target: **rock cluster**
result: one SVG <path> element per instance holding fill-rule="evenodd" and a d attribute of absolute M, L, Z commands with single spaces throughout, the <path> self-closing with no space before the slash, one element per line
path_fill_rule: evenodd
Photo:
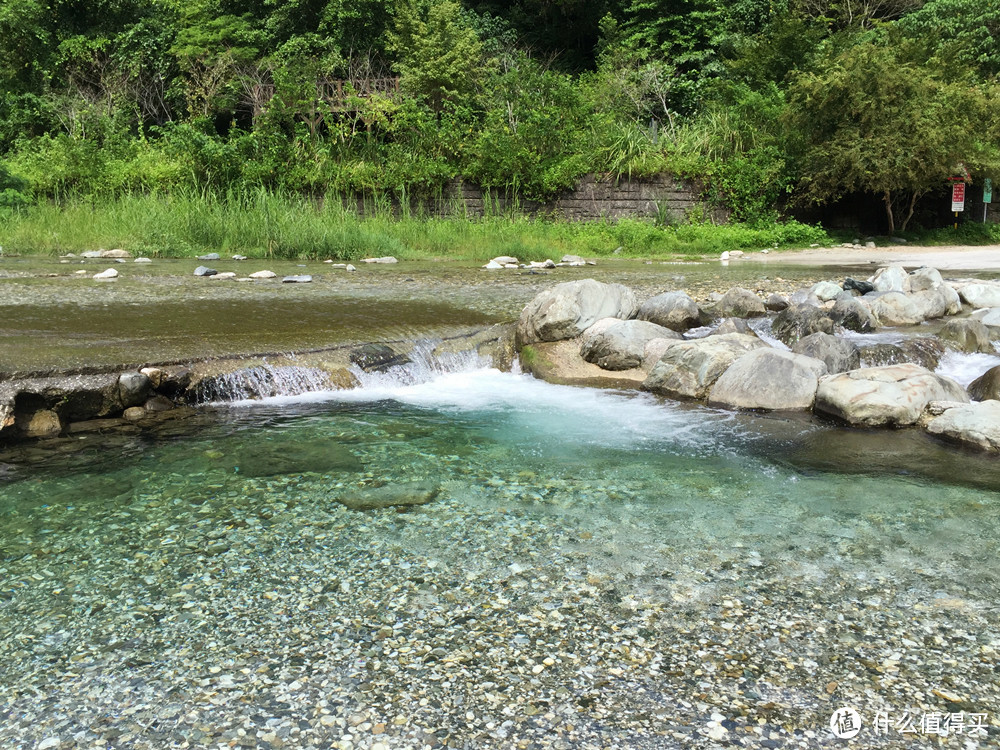
<path fill-rule="evenodd" d="M 822 282 L 793 294 L 790 299 L 763 299 L 749 290 L 734 288 L 699 305 L 683 291 L 667 291 L 641 302 L 629 288 L 588 279 L 558 284 L 542 291 L 523 310 L 517 325 L 516 343 L 524 369 L 552 382 L 637 388 L 672 398 L 694 399 L 725 408 L 776 411 L 810 410 L 854 425 L 870 427 L 924 425 L 931 434 L 1000 453 L 1000 366 L 989 371 L 966 389 L 953 380 L 933 371 L 948 348 L 959 352 L 997 354 L 992 340 L 1000 338 L 1000 285 L 972 280 L 946 282 L 935 268 L 921 268 L 909 273 L 899 265 L 882 268 L 866 281 Z M 998 306 L 946 321 L 937 336 L 901 337 L 897 343 L 878 341 L 868 345 L 856 334 L 899 326 L 911 326 L 962 313 L 964 304 Z"/>

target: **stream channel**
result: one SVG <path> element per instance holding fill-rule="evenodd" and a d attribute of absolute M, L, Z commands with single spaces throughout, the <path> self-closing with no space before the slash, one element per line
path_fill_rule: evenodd
<path fill-rule="evenodd" d="M 854 747 L 1000 747 L 1000 463 L 941 444 L 918 430 L 854 430 L 808 416 L 735 414 L 635 393 L 564 387 L 501 371 L 471 354 L 360 377 L 361 388 L 205 405 L 195 416 L 136 433 L 78 435 L 8 447 L 0 453 L 0 748 L 593 748 L 840 747 L 855 721 L 861 721 Z M 434 338 L 513 319 L 543 286 L 585 276 L 631 285 L 642 297 L 680 287 L 697 297 L 735 285 L 793 289 L 810 281 L 861 274 L 858 269 L 624 262 L 532 275 L 424 263 L 345 271 L 248 261 L 240 269 L 314 274 L 313 284 L 215 282 L 189 277 L 191 261 L 158 261 L 108 284 L 78 277 L 56 259 L 0 259 L 0 373 L 29 373 L 318 348 L 363 342 Z M 437 497 L 423 506 L 358 511 L 338 502 L 343 496 L 431 486 Z M 992 364 L 951 361 L 952 373 L 968 380 Z"/>

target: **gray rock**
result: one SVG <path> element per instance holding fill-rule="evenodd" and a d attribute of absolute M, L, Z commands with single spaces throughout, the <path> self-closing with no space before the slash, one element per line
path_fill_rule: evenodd
<path fill-rule="evenodd" d="M 875 288 L 873 283 L 866 281 L 861 281 L 848 277 L 846 277 L 841 287 L 846 291 L 853 291 L 863 295 L 875 291 Z"/>
<path fill-rule="evenodd" d="M 827 281 L 822 281 L 817 283 L 810 289 L 810 293 L 818 299 L 823 302 L 835 299 L 843 290 L 840 286 L 833 282 Z"/>
<path fill-rule="evenodd" d="M 353 510 L 366 510 L 423 505 L 433 501 L 441 494 L 441 488 L 436 483 L 424 481 L 395 484 L 391 484 L 380 487 L 366 488 L 362 490 L 350 490 L 342 493 L 335 498 L 341 504 Z"/>
<path fill-rule="evenodd" d="M 766 345 L 759 338 L 738 334 L 718 335 L 696 340 L 680 342 L 670 346 L 653 368 L 641 386 L 643 390 L 665 395 L 688 398 L 704 398 L 714 383 L 731 364 L 742 355 Z"/>
<path fill-rule="evenodd" d="M 910 291 L 915 292 L 936 289 L 944 284 L 943 278 L 938 270 L 930 267 L 922 267 L 909 274 L 910 284 Z"/>
<path fill-rule="evenodd" d="M 789 300 L 780 294 L 772 293 L 765 302 L 765 308 L 770 311 L 775 312 L 779 312 L 789 307 Z"/>
<path fill-rule="evenodd" d="M 173 410 L 176 406 L 173 401 L 166 397 L 161 395 L 155 395 L 143 404 L 143 408 L 148 412 L 156 413 Z"/>
<path fill-rule="evenodd" d="M 89 259 L 100 258 L 102 257 L 102 251 L 86 251 L 81 253 L 80 257 Z"/>
<path fill-rule="evenodd" d="M 399 262 L 395 257 L 391 256 L 381 256 L 383 257 L 369 258 L 362 259 L 362 262 L 366 263 L 383 264 L 394 264 Z"/>
<path fill-rule="evenodd" d="M 968 395 L 957 383 L 914 364 L 901 364 L 884 367 L 860 369 L 827 377 L 820 380 L 816 398 L 815 409 L 852 423 L 873 426 L 915 424 L 931 401 L 953 401 L 968 402 Z"/>
<path fill-rule="evenodd" d="M 1000 400 L 1000 366 L 996 366 L 988 370 L 982 375 L 971 383 L 968 388 L 968 392 L 973 400 L 977 401 Z"/>
<path fill-rule="evenodd" d="M 936 368 L 944 351 L 943 343 L 934 338 L 922 337 L 905 340 L 897 344 L 889 344 L 885 343 L 859 347 L 862 365 L 866 367 L 877 367 L 908 363 L 918 365 L 932 371 Z"/>
<path fill-rule="evenodd" d="M 911 295 L 893 291 L 880 295 L 871 301 L 870 308 L 873 315 L 880 325 L 887 326 L 902 326 L 919 324 L 926 319 L 924 307 Z"/>
<path fill-rule="evenodd" d="M 633 290 L 619 284 L 606 284 L 589 279 L 558 284 L 541 292 L 525 307 L 520 316 L 516 334 L 516 345 L 519 349 L 525 345 L 537 342 L 557 341 L 577 337 L 598 320 L 609 317 L 627 319 L 634 318 L 639 306 Z"/>
<path fill-rule="evenodd" d="M 685 292 L 673 291 L 658 295 L 644 302 L 639 308 L 636 316 L 639 320 L 648 321 L 675 331 L 685 331 L 699 324 L 700 316 L 700 311 L 697 305 Z"/>
<path fill-rule="evenodd" d="M 734 333 L 743 334 L 757 337 L 757 335 L 750 327 L 745 319 L 740 318 L 730 317 L 721 321 L 716 328 L 712 331 L 711 335 L 724 335 Z"/>
<path fill-rule="evenodd" d="M 827 315 L 837 324 L 848 330 L 865 333 L 873 331 L 877 328 L 877 322 L 866 304 L 853 297 L 842 297 L 837 299 L 833 307 Z"/>
<path fill-rule="evenodd" d="M 996 351 L 990 339 L 989 329 L 980 320 L 972 319 L 957 319 L 946 322 L 938 334 L 940 339 L 959 351 L 974 353 L 975 352 L 995 354 Z"/>
<path fill-rule="evenodd" d="M 963 286 L 958 290 L 961 300 L 970 305 L 977 308 L 989 308 L 1000 307 L 1000 284 L 987 283 L 977 283 L 967 284 Z"/>
<path fill-rule="evenodd" d="M 711 389 L 708 399 L 710 404 L 742 409 L 758 409 L 782 411 L 811 409 L 815 396 L 819 378 L 827 373 L 826 364 L 816 359 L 770 348 L 761 348 L 743 355 L 738 359 L 720 376 Z"/>
<path fill-rule="evenodd" d="M 654 339 L 681 339 L 680 334 L 662 326 L 643 320 L 614 321 L 610 326 L 602 326 L 591 335 L 590 329 L 584 334 L 580 352 L 583 359 L 607 370 L 623 370 L 638 367 L 644 360 L 647 344 Z"/>
<path fill-rule="evenodd" d="M 766 315 L 766 309 L 763 302 L 757 295 L 750 291 L 739 287 L 734 287 L 729 290 L 715 303 L 714 308 L 715 313 L 723 317 L 760 317 Z"/>
<path fill-rule="evenodd" d="M 204 266 L 198 266 L 194 271 L 194 275 L 200 277 L 214 276 L 219 272 L 214 269 Z"/>
<path fill-rule="evenodd" d="M 772 332 L 775 337 L 790 347 L 800 339 L 813 333 L 820 332 L 832 334 L 833 330 L 833 321 L 825 311 L 807 304 L 799 304 L 788 308 L 777 315 L 772 324 Z"/>
<path fill-rule="evenodd" d="M 168 396 L 175 396 L 188 388 L 192 378 L 192 369 L 183 366 L 144 367 L 140 372 L 148 377 L 153 388 L 158 392 Z"/>
<path fill-rule="evenodd" d="M 411 361 L 408 356 L 395 352 L 389 345 L 378 343 L 370 343 L 352 350 L 349 356 L 349 361 L 367 372 L 383 372 L 395 366 L 407 363 Z"/>
<path fill-rule="evenodd" d="M 562 263 L 578 263 L 585 262 L 584 258 L 580 256 L 572 254 L 565 254 L 560 261 Z"/>
<path fill-rule="evenodd" d="M 149 396 L 152 389 L 150 378 L 142 372 L 128 372 L 120 375 L 118 379 L 119 397 L 122 407 L 126 408 L 142 404 Z"/>
<path fill-rule="evenodd" d="M 282 279 L 282 283 L 309 283 L 313 281 L 313 277 L 310 275 L 290 275 L 286 276 Z"/>
<path fill-rule="evenodd" d="M 220 254 L 214 252 L 203 255 L 197 256 L 197 259 L 202 260 L 211 261 L 215 261 L 220 259 Z"/>
<path fill-rule="evenodd" d="M 111 250 L 105 250 L 100 252 L 100 258 L 119 259 L 130 259 L 132 254 L 122 249 L 113 249 Z"/>
<path fill-rule="evenodd" d="M 124 410 L 122 417 L 129 422 L 137 422 L 143 420 L 147 415 L 146 409 L 142 406 L 133 406 Z"/>
<path fill-rule="evenodd" d="M 874 276 L 869 279 L 876 291 L 885 292 L 892 292 L 907 293 L 911 290 L 909 276 L 904 268 L 900 265 L 891 265 L 877 270 Z"/>
<path fill-rule="evenodd" d="M 43 409 L 26 416 L 23 420 L 19 419 L 17 423 L 23 435 L 28 438 L 46 438 L 58 436 L 63 428 L 59 415 L 54 410 Z"/>
<path fill-rule="evenodd" d="M 254 279 L 271 279 L 276 278 L 277 274 L 275 272 L 268 270 L 262 270 L 249 274 L 249 278 Z"/>
<path fill-rule="evenodd" d="M 960 405 L 948 409 L 927 424 L 927 432 L 949 440 L 995 453 L 1000 451 L 1000 400 L 987 400 L 980 402 Z"/>
<path fill-rule="evenodd" d="M 860 368 L 860 354 L 859 349 L 854 343 L 826 333 L 818 332 L 801 339 L 792 346 L 792 352 L 823 361 L 829 373 L 833 374 Z"/>

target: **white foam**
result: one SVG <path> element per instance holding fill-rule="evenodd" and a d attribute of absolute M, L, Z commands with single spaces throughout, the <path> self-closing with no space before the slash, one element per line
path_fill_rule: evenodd
<path fill-rule="evenodd" d="M 938 366 L 935 370 L 936 374 L 951 378 L 964 387 L 968 387 L 971 382 L 993 367 L 1000 365 L 1000 357 L 994 354 L 976 353 L 967 353 L 948 351 L 941 358 Z"/>

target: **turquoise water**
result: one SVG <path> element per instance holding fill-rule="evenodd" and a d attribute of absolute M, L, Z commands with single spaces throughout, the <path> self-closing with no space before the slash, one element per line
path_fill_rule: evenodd
<path fill-rule="evenodd" d="M 698 695 L 757 696 L 775 736 L 822 730 L 831 700 L 825 685 L 839 683 L 835 698 L 868 709 L 925 709 L 935 686 L 961 693 L 967 710 L 995 710 L 996 674 L 988 657 L 999 633 L 1000 474 L 991 461 L 940 446 L 917 432 L 851 432 L 802 418 L 751 418 L 630 394 L 555 386 L 481 368 L 428 376 L 426 383 L 374 377 L 360 390 L 213 406 L 197 417 L 140 435 L 84 436 L 9 451 L 0 458 L 0 705 L 8 708 L 0 746 L 27 747 L 51 734 L 42 720 L 59 719 L 62 739 L 78 733 L 81 747 L 111 728 L 127 747 L 168 747 L 183 740 L 170 734 L 207 701 L 182 675 L 249 681 L 262 666 L 288 670 L 290 632 L 310 633 L 318 653 L 299 643 L 297 666 L 312 659 L 336 673 L 311 701 L 342 688 L 354 697 L 330 715 L 341 717 L 359 709 L 343 665 L 373 657 L 330 623 L 355 622 L 415 630 L 477 611 L 496 612 L 479 631 L 437 638 L 445 650 L 460 637 L 478 638 L 484 653 L 521 637 L 546 648 L 605 653 L 605 635 L 638 627 L 631 645 L 674 654 L 674 669 L 655 672 L 623 660 L 600 702 L 621 716 L 618 724 L 577 699 L 579 673 L 547 667 L 574 707 L 574 731 L 625 747 L 662 747 L 667 729 L 698 734 L 714 712 L 739 713 Z M 342 493 L 416 481 L 430 481 L 442 489 L 436 502 L 406 510 L 350 511 L 335 501 Z M 368 747 L 381 736 L 391 747 L 421 746 L 389 704 L 413 695 L 412 679 L 390 675 L 383 703 L 369 702 L 370 724 L 387 723 L 385 735 L 354 731 L 353 746 Z M 428 714 L 465 747 L 507 747 L 526 726 L 475 730 L 463 707 L 446 701 Z M 714 649 L 702 629 L 725 634 L 726 650 L 752 654 L 738 672 L 709 671 L 701 688 L 682 660 Z M 438 692 L 450 701 L 508 668 L 493 657 Z M 228 724 L 211 712 L 181 733 L 191 747 L 225 741 Z M 901 652 L 903 668 L 875 684 L 862 667 L 842 665 L 844 648 L 877 663 Z M 541 701 L 545 674 L 509 683 L 501 703 Z M 261 694 L 244 685 L 239 698 L 215 706 L 247 720 Z M 531 613 L 566 611 L 559 642 Z M 339 743 L 347 727 L 317 725 L 320 740 Z M 962 632 L 962 648 L 933 638 Z M 726 620 L 735 600 L 749 615 Z M 659 722 L 628 723 L 666 709 Z M 756 727 L 755 707 L 740 714 Z"/>

